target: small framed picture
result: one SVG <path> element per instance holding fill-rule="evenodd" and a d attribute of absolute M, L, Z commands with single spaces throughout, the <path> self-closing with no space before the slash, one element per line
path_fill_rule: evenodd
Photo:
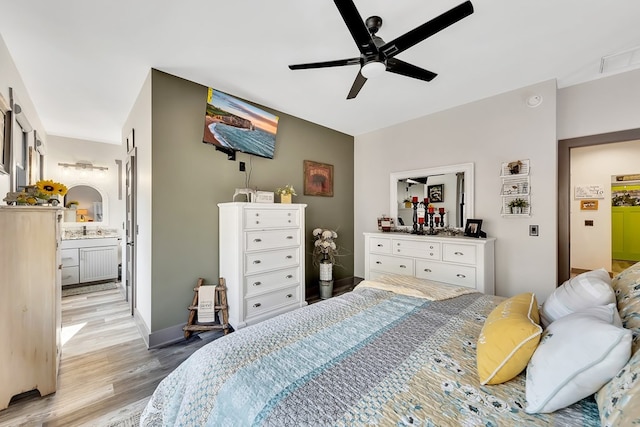
<path fill-rule="evenodd" d="M 584 199 L 580 201 L 580 209 L 583 210 L 598 210 L 598 200 L 594 200 Z"/>
<path fill-rule="evenodd" d="M 436 185 L 429 185 L 427 188 L 428 195 L 429 199 L 429 202 L 433 203 L 437 203 L 444 202 L 444 184 L 440 184 Z"/>
<path fill-rule="evenodd" d="M 481 231 L 481 227 L 483 220 L 479 219 L 467 219 L 466 224 L 464 231 L 464 236 L 479 238 L 483 234 Z"/>

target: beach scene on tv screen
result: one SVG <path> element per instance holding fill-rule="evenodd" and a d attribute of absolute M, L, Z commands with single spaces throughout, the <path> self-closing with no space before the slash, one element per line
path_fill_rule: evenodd
<path fill-rule="evenodd" d="M 268 158 L 273 158 L 274 154 L 277 129 L 279 118 L 276 116 L 243 101 L 222 92 L 209 88 L 206 111 L 203 141 L 224 148 L 256 155 Z"/>

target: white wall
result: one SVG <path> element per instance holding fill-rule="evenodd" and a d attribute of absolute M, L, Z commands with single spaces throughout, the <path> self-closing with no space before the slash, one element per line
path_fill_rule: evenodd
<path fill-rule="evenodd" d="M 0 93 L 8 104 L 10 102 L 9 89 L 11 87 L 18 98 L 25 114 L 34 130 L 36 130 L 41 140 L 46 143 L 46 135 L 44 129 L 34 105 L 29 95 L 4 41 L 0 34 Z M 10 189 L 10 178 L 8 174 L 0 174 L 0 204 L 6 204 L 2 200 Z M 33 146 L 33 138 L 30 138 L 30 145 Z"/>
<path fill-rule="evenodd" d="M 384 129 L 356 137 L 355 150 L 355 276 L 364 277 L 363 232 L 376 230 L 376 218 L 389 210 L 389 176 L 391 172 L 471 162 L 475 163 L 475 217 L 483 219 L 483 228 L 489 236 L 496 237 L 496 291 L 498 295 L 510 296 L 521 292 L 535 291 L 541 303 L 556 288 L 556 187 L 556 81 L 547 81 Z M 501 163 L 519 159 L 529 159 L 531 167 L 531 192 L 532 214 L 530 218 L 505 218 L 501 217 L 500 176 Z M 533 94 L 542 95 L 543 103 L 536 108 L 528 108 L 524 101 Z M 529 224 L 539 224 L 540 236 L 528 237 Z"/>
<path fill-rule="evenodd" d="M 640 174 L 640 141 L 629 141 L 617 143 L 576 148 L 571 150 L 571 182 L 570 186 L 572 194 L 571 209 L 571 250 L 570 259 L 572 268 L 583 269 L 596 269 L 602 267 L 611 272 L 611 175 Z M 599 200 L 598 210 L 580 210 L 580 200 L 573 198 L 573 191 L 576 185 L 597 185 L 602 185 L 605 191 L 604 198 Z M 594 226 L 585 226 L 585 220 L 594 220 Z"/>
<path fill-rule="evenodd" d="M 640 128 L 640 69 L 565 88 L 558 91 L 558 127 L 557 131 L 558 139 L 565 139 L 630 129 Z"/>

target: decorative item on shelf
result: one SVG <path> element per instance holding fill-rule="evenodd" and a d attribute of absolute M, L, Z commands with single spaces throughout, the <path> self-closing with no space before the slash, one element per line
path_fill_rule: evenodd
<path fill-rule="evenodd" d="M 292 196 L 296 196 L 297 195 L 293 186 L 289 184 L 288 184 L 281 188 L 277 188 L 275 192 L 276 194 L 280 195 L 280 203 L 289 203 L 289 205 L 292 201 Z"/>
<path fill-rule="evenodd" d="M 522 214 L 524 209 L 525 208 L 529 206 L 529 205 L 528 201 L 522 198 L 516 198 L 510 201 L 509 201 L 508 205 L 510 209 L 512 214 Z"/>
<path fill-rule="evenodd" d="M 333 284 L 332 271 L 338 252 L 337 246 L 334 241 L 338 236 L 335 231 L 327 229 L 315 228 L 312 233 L 315 239 L 313 254 L 313 262 L 319 266 L 319 271 L 320 299 L 327 299 L 331 297 L 333 292 Z"/>
<path fill-rule="evenodd" d="M 412 203 L 410 198 L 405 198 L 403 202 L 404 204 L 404 208 L 410 209 L 412 207 Z"/>
<path fill-rule="evenodd" d="M 75 200 L 73 200 L 68 202 L 67 202 L 65 207 L 73 210 L 77 209 L 79 202 Z"/>
<path fill-rule="evenodd" d="M 48 205 L 57 206 L 60 202 L 59 197 L 67 194 L 67 187 L 63 184 L 49 180 L 39 180 L 34 187 L 34 185 L 25 186 L 21 192 L 9 192 L 4 199 L 5 202 L 10 205 Z"/>
<path fill-rule="evenodd" d="M 510 174 L 518 174 L 520 173 L 520 169 L 522 165 L 522 163 L 520 160 L 516 160 L 518 161 L 515 161 L 508 163 L 508 166 Z"/>
<path fill-rule="evenodd" d="M 382 215 L 382 216 L 377 219 L 378 223 L 378 230 L 385 232 L 390 232 L 394 225 L 393 219 L 389 217 L 385 214 Z"/>

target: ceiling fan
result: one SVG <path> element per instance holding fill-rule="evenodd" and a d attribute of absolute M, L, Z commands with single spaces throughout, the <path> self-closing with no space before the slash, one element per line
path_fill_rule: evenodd
<path fill-rule="evenodd" d="M 350 65 L 360 65 L 360 69 L 346 99 L 355 98 L 369 77 L 387 71 L 425 81 L 430 81 L 435 78 L 437 74 L 395 58 L 396 55 L 402 52 L 473 13 L 473 5 L 469 0 L 387 43 L 376 34 L 382 25 L 382 19 L 378 16 L 372 16 L 363 21 L 352 0 L 334 0 L 339 11 L 360 51 L 360 56 L 355 58 L 312 63 L 289 65 L 292 70 L 332 67 Z"/>

